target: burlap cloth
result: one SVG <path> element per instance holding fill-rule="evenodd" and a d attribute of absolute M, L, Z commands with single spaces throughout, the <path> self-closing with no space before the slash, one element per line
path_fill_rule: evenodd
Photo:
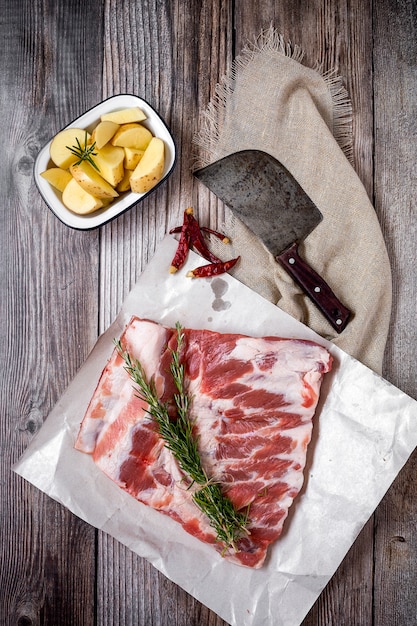
<path fill-rule="evenodd" d="M 232 271 L 236 278 L 380 374 L 391 312 L 391 271 L 385 245 L 378 220 L 364 188 L 349 160 L 351 149 L 351 104 L 342 83 L 334 73 L 323 75 L 319 67 L 309 68 L 302 64 L 302 51 L 285 43 L 272 27 L 253 43 L 248 45 L 234 62 L 230 75 L 223 78 L 217 86 L 215 97 L 203 113 L 195 140 L 197 151 L 195 167 L 201 167 L 238 150 L 260 149 L 272 154 L 288 168 L 323 214 L 323 220 L 299 247 L 300 254 L 327 282 L 353 315 L 345 330 L 338 336 L 322 315 L 255 236 L 226 208 L 225 231 L 232 239 L 233 250 L 229 250 L 226 256 L 241 255 L 240 264 Z M 225 257 L 224 247 L 216 250 Z"/>

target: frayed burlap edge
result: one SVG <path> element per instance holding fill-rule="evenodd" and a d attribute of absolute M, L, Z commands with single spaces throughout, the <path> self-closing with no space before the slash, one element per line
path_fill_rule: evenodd
<path fill-rule="evenodd" d="M 234 91 L 235 84 L 242 70 L 253 60 L 254 56 L 263 52 L 271 51 L 280 54 L 300 63 L 304 62 L 305 52 L 299 45 L 286 42 L 283 36 L 273 26 L 265 30 L 252 42 L 248 42 L 240 54 L 233 62 L 229 73 L 221 78 L 215 89 L 215 93 L 205 110 L 201 113 L 198 125 L 199 129 L 192 140 L 198 150 L 194 156 L 194 170 L 206 166 L 218 158 L 216 147 L 219 141 L 227 104 Z M 353 147 L 352 104 L 347 90 L 344 85 L 343 80 L 334 69 L 324 72 L 322 64 L 317 61 L 311 69 L 317 72 L 323 79 L 329 91 L 332 103 L 332 110 L 333 114 L 331 132 L 347 158 L 351 163 L 353 158 Z"/>

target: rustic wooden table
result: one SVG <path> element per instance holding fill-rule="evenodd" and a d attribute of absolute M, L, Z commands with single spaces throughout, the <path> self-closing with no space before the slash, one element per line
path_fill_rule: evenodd
<path fill-rule="evenodd" d="M 416 257 L 417 14 L 414 0 L 363 2 L 359 0 L 119 0 L 0 0 L 1 70 L 1 141 L 4 163 L 0 170 L 2 195 L 1 224 L 1 394 L 0 623 L 10 625 L 88 626 L 93 625 L 221 626 L 224 622 L 122 545 L 83 522 L 10 471 L 87 356 L 100 333 L 107 328 L 168 229 L 179 222 L 184 207 L 198 203 L 199 215 L 214 227 L 222 218 L 222 209 L 198 198 L 191 172 L 191 142 L 199 114 L 214 93 L 215 86 L 244 44 L 272 24 L 289 40 L 305 48 L 307 65 L 321 58 L 325 68 L 335 67 L 345 79 L 354 108 L 354 165 L 367 190 L 381 222 L 392 265 L 394 295 L 392 319 L 383 376 L 405 392 L 416 398 Z M 178 164 L 170 180 L 140 206 L 100 229 L 82 233 L 65 226 L 48 210 L 35 187 L 32 171 L 36 153 L 55 131 L 104 98 L 117 93 L 136 93 L 158 109 L 173 131 L 179 150 Z M 417 454 L 412 455 L 306 619 L 304 625 L 408 626 L 417 623 L 417 481 Z"/>

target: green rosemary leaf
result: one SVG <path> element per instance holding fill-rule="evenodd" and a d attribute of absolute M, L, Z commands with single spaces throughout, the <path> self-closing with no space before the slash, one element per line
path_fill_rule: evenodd
<path fill-rule="evenodd" d="M 79 165 L 82 161 L 86 161 L 100 173 L 100 169 L 94 161 L 92 157 L 98 155 L 94 151 L 96 143 L 95 142 L 89 146 L 87 144 L 88 135 L 86 130 L 85 135 L 84 148 L 80 143 L 78 137 L 76 137 L 76 146 L 66 146 L 67 149 L 79 159 L 74 165 Z"/>
<path fill-rule="evenodd" d="M 133 361 L 127 351 L 123 351 L 120 341 L 114 343 L 125 362 L 125 367 L 136 387 L 137 395 L 148 404 L 148 413 L 158 426 L 160 436 L 177 461 L 180 468 L 190 481 L 190 485 L 197 484 L 201 487 L 195 491 L 192 497 L 196 505 L 207 517 L 216 534 L 218 540 L 224 544 L 224 552 L 230 548 L 237 550 L 237 540 L 248 533 L 247 526 L 249 506 L 245 513 L 235 510 L 231 501 L 223 493 L 219 484 L 208 477 L 202 465 L 198 445 L 198 439 L 194 433 L 194 421 L 190 418 L 189 411 L 191 400 L 185 387 L 185 370 L 181 358 L 184 337 L 181 326 L 177 322 L 177 349 L 171 351 L 172 355 L 170 369 L 177 391 L 173 396 L 177 414 L 176 419 L 171 419 L 167 405 L 160 402 L 153 379 L 147 380 L 143 367 L 139 361 Z"/>
<path fill-rule="evenodd" d="M 201 468 L 197 444 L 192 433 L 192 423 L 179 414 L 177 420 L 171 420 L 167 405 L 160 403 L 153 379 L 147 381 L 143 367 L 139 361 L 132 361 L 130 355 L 122 349 L 120 342 L 116 342 L 116 346 L 125 363 L 125 368 L 136 385 L 137 396 L 149 405 L 148 412 L 159 428 L 159 432 L 167 448 L 171 451 L 178 462 L 182 471 L 191 478 L 192 482 L 206 482 L 206 477 Z"/>
<path fill-rule="evenodd" d="M 230 500 L 222 494 L 220 487 L 217 483 L 209 483 L 193 494 L 193 499 L 198 506 L 208 517 L 212 526 L 216 531 L 218 540 L 224 542 L 227 547 L 231 547 L 236 551 L 236 540 L 245 534 L 249 534 L 246 528 L 249 510 L 249 506 L 246 513 L 239 512 L 235 510 Z"/>

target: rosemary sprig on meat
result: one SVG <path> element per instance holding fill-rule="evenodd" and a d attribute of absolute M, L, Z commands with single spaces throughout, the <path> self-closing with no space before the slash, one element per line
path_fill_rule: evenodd
<path fill-rule="evenodd" d="M 250 532 L 246 529 L 248 518 L 248 510 L 244 513 L 235 510 L 231 501 L 222 491 L 220 485 L 208 476 L 202 465 L 198 447 L 198 439 L 194 434 L 193 421 L 190 417 L 190 398 L 185 388 L 184 364 L 179 361 L 184 338 L 181 326 L 177 322 L 177 349 L 172 351 L 172 357 L 170 369 L 177 391 L 174 395 L 174 399 L 177 415 L 177 419 L 171 419 L 167 404 L 161 402 L 158 396 L 153 377 L 148 381 L 142 365 L 138 360 L 132 360 L 128 352 L 123 350 L 120 342 L 116 342 L 116 346 L 125 363 L 125 368 L 137 388 L 137 396 L 148 404 L 148 413 L 158 426 L 160 435 L 178 463 L 180 468 L 191 481 L 190 485 L 197 484 L 201 487 L 193 493 L 192 498 L 196 505 L 207 517 L 211 526 L 215 530 L 218 540 L 224 543 L 224 553 L 229 547 L 237 551 L 237 540 Z"/>

